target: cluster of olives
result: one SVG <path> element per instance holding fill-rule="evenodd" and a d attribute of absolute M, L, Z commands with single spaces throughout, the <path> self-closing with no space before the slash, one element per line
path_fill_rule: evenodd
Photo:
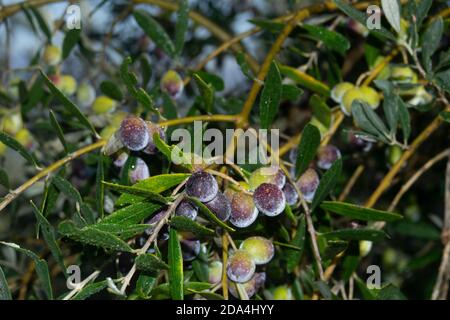
<path fill-rule="evenodd" d="M 338 148 L 333 145 L 328 145 L 319 147 L 316 157 L 317 157 L 316 162 L 311 164 L 309 168 L 304 171 L 296 182 L 297 187 L 302 194 L 305 201 L 308 202 L 312 202 L 317 188 L 318 188 L 320 181 L 319 176 L 315 168 L 326 170 L 330 169 L 333 163 L 340 158 L 341 158 L 341 154 Z M 291 195 L 293 203 L 289 204 L 295 204 L 298 198 L 298 194 L 294 188 L 288 188 L 291 190 L 287 193 L 285 189 L 285 196 Z M 291 160 L 295 160 L 297 151 L 293 150 L 291 154 Z"/>
<path fill-rule="evenodd" d="M 274 255 L 275 250 L 272 242 L 268 239 L 259 236 L 255 236 L 246 239 L 241 243 L 239 249 L 232 252 L 229 257 L 226 268 L 229 284 L 230 292 L 234 297 L 239 297 L 236 288 L 237 283 L 241 284 L 249 297 L 253 296 L 264 283 L 265 279 L 265 273 L 260 273 L 256 272 L 256 267 L 270 262 Z"/>
<path fill-rule="evenodd" d="M 0 130 L 10 135 L 16 139 L 21 145 L 28 149 L 32 149 L 34 145 L 34 141 L 31 134 L 29 130 L 24 127 L 21 115 L 18 111 L 13 113 L 9 113 L 0 118 Z M 6 152 L 7 146 L 0 142 L 0 155 L 2 155 Z"/>
<path fill-rule="evenodd" d="M 165 139 L 165 132 L 158 126 L 150 121 L 146 121 L 134 115 L 129 115 L 122 120 L 118 129 L 115 129 L 111 134 L 116 133 L 120 144 L 128 150 L 134 152 L 142 151 L 143 153 L 151 155 L 156 154 L 157 150 L 153 140 L 154 133 L 158 133 L 161 138 Z M 137 157 L 134 165 L 129 173 L 130 182 L 133 184 L 150 176 L 150 172 L 147 164 L 141 157 Z M 119 153 L 113 164 L 118 167 L 123 167 L 129 157 L 128 152 L 124 151 Z"/>

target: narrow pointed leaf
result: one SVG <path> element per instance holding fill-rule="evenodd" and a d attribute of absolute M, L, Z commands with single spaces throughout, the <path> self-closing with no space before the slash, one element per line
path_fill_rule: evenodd
<path fill-rule="evenodd" d="M 314 158 L 316 154 L 318 148 L 320 144 L 321 137 L 320 132 L 317 127 L 313 125 L 308 123 L 304 128 L 298 148 L 297 157 L 295 165 L 295 172 L 297 178 L 307 169 L 310 163 Z"/>
<path fill-rule="evenodd" d="M 184 283 L 183 274 L 183 262 L 181 248 L 176 229 L 171 228 L 169 236 L 168 254 L 169 274 L 170 295 L 173 300 L 183 300 L 184 295 L 183 292 L 183 281 Z"/>

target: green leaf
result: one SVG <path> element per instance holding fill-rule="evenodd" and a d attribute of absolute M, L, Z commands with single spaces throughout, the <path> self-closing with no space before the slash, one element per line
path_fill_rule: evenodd
<path fill-rule="evenodd" d="M 248 79 L 253 81 L 254 77 L 254 75 L 248 63 L 245 53 L 244 53 L 241 51 L 239 51 L 236 55 L 236 60 L 241 69 L 242 72 Z"/>
<path fill-rule="evenodd" d="M 365 26 L 366 24 L 367 18 L 366 14 L 356 9 L 351 5 L 342 0 L 334 0 L 334 1 L 340 10 L 342 11 L 351 18 L 355 20 Z M 372 33 L 377 36 L 381 38 L 385 38 L 394 41 L 396 41 L 396 37 L 389 31 L 385 28 L 381 26 L 381 29 L 376 29 L 368 30 Z"/>
<path fill-rule="evenodd" d="M 296 101 L 303 93 L 303 90 L 294 85 L 290 84 L 283 84 L 282 87 L 282 100 Z"/>
<path fill-rule="evenodd" d="M 439 240 L 440 236 L 440 232 L 437 228 L 430 224 L 419 222 L 401 221 L 401 222 L 394 224 L 392 227 L 395 232 L 401 235 L 410 237 L 430 240 L 434 241 Z"/>
<path fill-rule="evenodd" d="M 129 93 L 135 97 L 137 92 L 136 86 L 138 82 L 135 74 L 134 73 L 129 71 L 129 66 L 132 62 L 132 61 L 131 57 L 125 57 L 120 67 L 120 75 L 122 80 L 126 86 Z"/>
<path fill-rule="evenodd" d="M 343 202 L 331 201 L 324 201 L 321 205 L 321 209 L 328 210 L 337 214 L 355 219 L 366 221 L 383 221 L 390 222 L 398 220 L 403 218 L 403 216 L 396 213 L 382 211 L 355 205 Z"/>
<path fill-rule="evenodd" d="M 272 20 L 257 18 L 255 19 L 250 19 L 249 22 L 261 28 L 262 29 L 267 30 L 274 33 L 278 33 L 282 31 L 284 27 L 284 24 L 280 22 L 276 22 Z"/>
<path fill-rule="evenodd" d="M 1 131 L 0 132 L 0 142 L 11 148 L 19 153 L 23 158 L 36 167 L 38 167 L 38 163 L 36 158 L 27 150 L 15 139 L 9 135 Z"/>
<path fill-rule="evenodd" d="M 145 231 L 152 227 L 148 224 L 138 224 L 124 225 L 118 224 L 102 223 L 98 223 L 90 226 L 91 228 L 95 229 L 115 235 L 123 240 L 127 240 L 135 236 L 143 233 Z"/>
<path fill-rule="evenodd" d="M 387 234 L 383 231 L 374 229 L 366 228 L 360 228 L 358 229 L 342 229 L 330 232 L 324 233 L 323 232 L 323 236 L 328 239 L 332 239 L 353 240 L 359 240 L 378 241 L 383 240 L 387 238 Z"/>
<path fill-rule="evenodd" d="M 441 118 L 441 119 L 448 123 L 450 123 L 450 112 L 448 111 L 443 111 L 439 114 Z"/>
<path fill-rule="evenodd" d="M 36 272 L 45 293 L 47 299 L 52 300 L 53 298 L 53 294 L 51 284 L 50 276 L 48 266 L 45 260 L 42 259 L 33 252 L 29 250 L 21 248 L 20 246 L 14 243 L 11 243 L 0 241 L 0 245 L 1 244 L 8 246 L 19 252 L 24 254 L 30 258 L 34 261 L 35 265 Z"/>
<path fill-rule="evenodd" d="M 193 78 L 196 82 L 198 86 L 204 106 L 205 110 L 209 113 L 213 112 L 214 100 L 214 90 L 212 85 L 204 81 L 198 73 L 194 73 Z"/>
<path fill-rule="evenodd" d="M 390 82 L 382 80 L 376 80 L 375 83 L 379 88 L 383 90 L 384 97 L 383 104 L 383 110 L 387 120 L 390 130 L 390 135 L 395 136 L 396 131 L 399 118 L 398 105 L 398 101 L 397 96 L 394 92 L 394 87 Z"/>
<path fill-rule="evenodd" d="M 321 26 L 306 24 L 301 26 L 314 38 L 324 43 L 324 45 L 330 49 L 335 51 L 343 55 L 344 55 L 346 51 L 350 48 L 350 43 L 344 36 L 337 32 L 333 31 Z"/>
<path fill-rule="evenodd" d="M 164 197 L 155 192 L 149 191 L 145 189 L 134 186 L 128 186 L 117 184 L 102 181 L 102 184 L 108 188 L 121 193 L 125 193 L 130 194 L 144 198 L 146 200 L 152 201 L 164 204 L 168 204 L 168 200 Z"/>
<path fill-rule="evenodd" d="M 3 271 L 0 265 L 0 300 L 12 300 L 11 293 L 9 289 L 7 280 L 6 279 Z"/>
<path fill-rule="evenodd" d="M 162 26 L 145 11 L 141 10 L 136 10 L 132 13 L 137 23 L 143 30 L 147 35 L 150 38 L 154 41 L 156 45 L 162 49 L 168 55 L 173 58 L 175 55 L 175 48 L 173 43 Z"/>
<path fill-rule="evenodd" d="M 5 170 L 1 169 L 0 170 L 0 185 L 3 185 L 6 189 L 10 189 L 11 185 L 10 184 L 8 175 Z"/>
<path fill-rule="evenodd" d="M 406 103 L 400 98 L 402 97 L 397 96 L 398 108 L 398 115 L 401 128 L 403 133 L 403 138 L 405 146 L 406 145 L 410 136 L 411 132 L 411 121 L 409 112 Z"/>
<path fill-rule="evenodd" d="M 51 32 L 48 25 L 46 21 L 42 16 L 39 10 L 33 6 L 30 6 L 30 9 L 36 20 L 39 26 L 39 27 L 46 37 L 48 42 L 51 43 L 52 37 Z"/>
<path fill-rule="evenodd" d="M 183 262 L 181 248 L 176 229 L 171 228 L 169 236 L 168 253 L 169 275 L 170 295 L 173 300 L 183 300 Z"/>
<path fill-rule="evenodd" d="M 35 107 L 36 107 L 41 100 L 44 96 L 43 83 L 43 79 L 39 76 L 34 82 L 27 94 L 26 94 L 25 98 L 21 103 L 21 111 L 23 115 L 25 115 Z"/>
<path fill-rule="evenodd" d="M 384 124 L 377 114 L 373 111 L 371 107 L 364 102 L 358 100 L 353 102 L 351 110 L 355 121 L 356 125 L 371 135 L 384 142 L 388 142 L 389 141 L 385 138 L 389 136 L 389 132 Z"/>
<path fill-rule="evenodd" d="M 326 97 L 330 97 L 330 89 L 327 85 L 311 76 L 295 68 L 284 65 L 280 66 L 280 72 L 284 75 L 300 85 L 314 92 Z"/>
<path fill-rule="evenodd" d="M 160 138 L 159 134 L 155 133 L 153 137 L 153 141 L 158 150 L 170 161 L 176 164 L 184 167 L 190 171 L 194 171 L 193 170 L 192 162 L 193 163 L 191 155 L 186 154 L 176 145 L 170 146 L 166 143 Z M 173 156 L 176 155 L 176 158 Z"/>
<path fill-rule="evenodd" d="M 142 87 L 145 88 L 146 88 L 151 78 L 152 74 L 152 68 L 147 55 L 142 55 L 139 60 L 140 60 L 141 69 L 142 77 Z"/>
<path fill-rule="evenodd" d="M 203 71 L 197 71 L 192 74 L 197 74 L 203 81 L 212 86 L 215 91 L 223 91 L 225 87 L 225 84 L 223 80 L 220 76 L 210 73 Z"/>
<path fill-rule="evenodd" d="M 192 232 L 195 236 L 199 237 L 206 236 L 212 236 L 216 233 L 212 229 L 205 227 L 201 225 L 197 222 L 193 220 L 183 216 L 174 216 L 170 221 L 171 226 L 179 231 L 183 231 Z"/>
<path fill-rule="evenodd" d="M 70 182 L 58 175 L 54 175 L 52 179 L 52 183 L 69 199 L 73 200 L 80 205 L 83 203 L 80 193 L 78 191 Z"/>
<path fill-rule="evenodd" d="M 199 209 L 199 211 L 203 213 L 207 218 L 211 220 L 224 229 L 233 232 L 236 230 L 229 226 L 221 220 L 213 213 L 200 201 L 196 198 L 192 197 L 188 197 L 188 199 L 192 201 Z"/>
<path fill-rule="evenodd" d="M 399 2 L 396 0 L 381 0 L 381 4 L 383 12 L 390 25 L 392 26 L 397 33 L 401 32 L 400 24 L 401 16 L 401 8 Z"/>
<path fill-rule="evenodd" d="M 37 221 L 46 243 L 53 257 L 65 275 L 66 268 L 63 259 L 62 253 L 57 243 L 55 235 L 55 231 L 53 227 L 43 215 L 42 213 L 35 205 L 31 200 L 30 202 Z"/>
<path fill-rule="evenodd" d="M 306 217 L 302 216 L 299 221 L 296 233 L 290 244 L 300 248 L 302 250 L 287 249 L 285 255 L 287 263 L 287 268 L 288 272 L 293 272 L 296 266 L 298 266 L 302 257 L 305 244 L 306 226 L 305 218 Z"/>
<path fill-rule="evenodd" d="M 149 217 L 163 206 L 162 205 L 149 202 L 139 202 L 130 205 L 114 212 L 110 215 L 101 220 L 99 223 L 116 224 L 124 226 L 129 225 L 138 224 Z"/>
<path fill-rule="evenodd" d="M 117 101 L 121 101 L 123 99 L 123 95 L 119 87 L 113 82 L 109 80 L 105 80 L 101 82 L 100 87 L 101 92 L 108 96 L 109 97 Z"/>
<path fill-rule="evenodd" d="M 423 34 L 421 43 L 422 47 L 422 61 L 424 66 L 428 73 L 430 73 L 432 68 L 432 63 L 431 58 L 434 53 L 438 48 L 443 34 L 444 28 L 444 24 L 441 16 L 433 21 Z"/>
<path fill-rule="evenodd" d="M 175 45 L 174 43 L 175 51 L 175 55 L 180 55 L 183 49 L 184 44 L 185 40 L 185 36 L 188 25 L 189 13 L 189 4 L 187 0 L 179 0 L 179 8 L 177 14 L 177 21 L 175 27 Z"/>
<path fill-rule="evenodd" d="M 321 137 L 320 132 L 317 127 L 309 123 L 305 127 L 302 133 L 298 148 L 297 157 L 295 165 L 295 173 L 297 178 L 307 169 L 310 163 L 314 158 L 318 148 L 320 144 Z"/>
<path fill-rule="evenodd" d="M 143 254 L 136 257 L 135 261 L 137 269 L 150 272 L 155 272 L 164 269 L 169 269 L 169 266 L 163 261 L 155 255 L 153 254 Z"/>
<path fill-rule="evenodd" d="M 273 61 L 270 66 L 263 89 L 261 94 L 260 101 L 260 114 L 261 126 L 263 129 L 267 129 L 270 127 L 278 112 L 278 108 L 281 101 L 282 87 L 282 81 L 279 69 L 276 63 Z"/>
<path fill-rule="evenodd" d="M 450 69 L 445 71 L 437 73 L 434 78 L 435 81 L 438 86 L 448 93 L 450 93 Z"/>
<path fill-rule="evenodd" d="M 325 102 L 323 98 L 316 94 L 315 94 L 310 97 L 309 103 L 312 108 L 313 116 L 321 123 L 327 128 L 329 128 L 331 124 L 332 115 L 331 110 Z"/>
<path fill-rule="evenodd" d="M 104 217 L 104 205 L 105 193 L 103 184 L 101 183 L 104 179 L 105 177 L 104 170 L 105 172 L 104 165 L 104 157 L 101 151 L 100 150 L 98 157 L 97 169 L 96 176 L 96 189 L 95 193 L 96 203 L 96 207 L 98 214 L 99 217 L 102 218 Z"/>
<path fill-rule="evenodd" d="M 132 248 L 125 242 L 118 237 L 110 233 L 102 231 L 97 228 L 90 226 L 86 226 L 81 229 L 77 228 L 72 221 L 64 221 L 59 224 L 58 228 L 58 232 L 67 237 L 78 242 L 110 250 L 128 252 L 132 252 Z"/>
<path fill-rule="evenodd" d="M 181 183 L 188 178 L 191 174 L 177 173 L 172 174 L 164 174 L 150 177 L 146 179 L 140 181 L 133 185 L 134 187 L 158 194 L 167 190 Z M 144 200 L 144 197 L 130 194 L 122 194 L 116 202 L 117 207 L 126 204 L 138 202 Z"/>
<path fill-rule="evenodd" d="M 342 159 L 340 158 L 334 162 L 330 169 L 325 172 L 321 179 L 318 187 L 315 193 L 311 206 L 311 211 L 313 211 L 327 196 L 333 189 L 337 182 L 342 170 Z"/>
<path fill-rule="evenodd" d="M 51 109 L 49 112 L 50 123 L 58 137 L 62 144 L 64 148 L 66 155 L 69 151 L 64 135 L 64 134 L 61 127 L 58 122 L 54 113 Z"/>
<path fill-rule="evenodd" d="M 42 76 L 49 89 L 53 95 L 61 102 L 68 112 L 78 119 L 80 122 L 82 124 L 92 132 L 95 136 L 99 136 L 98 135 L 95 129 L 84 114 L 80 110 L 77 106 L 66 97 L 53 83 L 46 75 L 43 70 L 40 70 Z"/>
<path fill-rule="evenodd" d="M 380 289 L 376 295 L 376 299 L 379 300 L 406 300 L 406 298 L 402 292 L 401 293 L 400 289 L 390 284 Z"/>
<path fill-rule="evenodd" d="M 136 292 L 139 296 L 139 297 L 147 300 L 150 294 L 157 282 L 157 280 L 155 277 L 147 275 L 141 273 L 138 278 L 136 284 Z"/>
<path fill-rule="evenodd" d="M 219 294 L 213 292 L 203 291 L 198 291 L 191 289 L 187 289 L 188 291 L 192 293 L 197 294 L 208 300 L 225 300 L 223 296 Z"/>
<path fill-rule="evenodd" d="M 87 285 L 70 300 L 84 300 L 108 287 L 108 283 L 107 280 L 106 280 L 95 283 L 91 283 Z"/>
<path fill-rule="evenodd" d="M 80 38 L 81 33 L 81 29 L 72 29 L 67 31 L 65 37 L 63 41 L 62 50 L 62 58 L 65 59 L 67 58 L 74 47 L 78 42 Z"/>

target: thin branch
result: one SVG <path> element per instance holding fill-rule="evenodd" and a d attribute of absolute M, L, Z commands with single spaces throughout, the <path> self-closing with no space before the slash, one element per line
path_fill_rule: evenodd
<path fill-rule="evenodd" d="M 356 168 L 356 169 L 349 180 L 348 181 L 338 198 L 338 201 L 344 201 L 357 181 L 363 172 L 365 168 L 365 166 L 361 164 Z"/>

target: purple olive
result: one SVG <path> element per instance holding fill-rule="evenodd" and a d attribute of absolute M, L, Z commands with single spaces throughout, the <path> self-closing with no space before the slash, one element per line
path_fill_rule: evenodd
<path fill-rule="evenodd" d="M 223 221 L 227 221 L 230 217 L 231 213 L 231 209 L 230 202 L 226 196 L 222 193 L 219 191 L 214 199 L 210 201 L 205 203 L 205 206 L 221 220 Z"/>
<path fill-rule="evenodd" d="M 290 183 L 286 183 L 282 190 L 284 194 L 286 199 L 286 203 L 292 206 L 296 204 L 298 200 L 298 194 L 294 186 Z"/>
<path fill-rule="evenodd" d="M 283 212 L 286 204 L 286 199 L 283 192 L 281 191 L 279 187 L 274 184 L 267 183 L 263 183 L 256 189 L 253 195 L 253 199 L 256 206 L 259 211 L 268 216 L 276 216 Z"/>
<path fill-rule="evenodd" d="M 198 198 L 202 202 L 208 202 L 214 199 L 218 192 L 218 186 L 217 182 L 213 176 L 209 173 L 203 171 L 199 171 L 192 174 L 189 178 L 186 184 L 186 192 L 189 196 Z"/>
<path fill-rule="evenodd" d="M 250 298 L 256 294 L 260 288 L 264 285 L 266 279 L 266 275 L 263 271 L 262 273 L 255 273 L 253 277 L 248 281 L 241 284 L 247 295 Z M 228 281 L 229 286 L 228 287 L 230 292 L 232 296 L 236 298 L 240 298 L 239 293 L 236 286 L 236 282 Z"/>
<path fill-rule="evenodd" d="M 237 250 L 231 254 L 228 260 L 227 267 L 227 272 L 228 278 L 232 281 L 240 283 L 246 282 L 250 280 L 254 274 L 255 270 L 255 264 L 251 257 L 249 253 L 243 250 Z"/>
<path fill-rule="evenodd" d="M 339 149 L 332 145 L 328 145 L 320 147 L 317 153 L 318 158 L 317 162 L 317 166 L 322 169 L 327 170 L 331 167 L 334 162 L 340 158 L 341 158 L 341 154 L 339 150 Z"/>
<path fill-rule="evenodd" d="M 191 203 L 187 200 L 182 200 L 175 210 L 175 214 L 179 216 L 184 216 L 194 221 L 197 216 L 198 210 L 196 206 Z"/>
<path fill-rule="evenodd" d="M 311 169 L 308 169 L 302 174 L 297 182 L 297 185 L 305 200 L 305 201 L 310 202 L 313 200 L 315 193 L 320 181 L 317 172 L 313 169 L 309 168 Z"/>
<path fill-rule="evenodd" d="M 135 165 L 132 168 L 129 172 L 129 178 L 131 183 L 134 184 L 139 181 L 150 177 L 150 174 L 149 169 L 147 165 L 141 158 L 137 158 Z"/>
<path fill-rule="evenodd" d="M 125 147 L 133 151 L 138 151 L 143 149 L 147 146 L 149 139 L 149 135 L 147 127 L 145 121 L 138 117 L 134 116 L 129 116 L 123 120 L 120 126 L 119 132 L 120 138 Z"/>
<path fill-rule="evenodd" d="M 256 219 L 258 215 L 258 210 L 255 205 L 252 196 L 248 194 L 241 192 L 235 192 L 232 197 L 231 204 L 231 212 L 230 221 L 235 227 L 243 228 L 247 227 L 253 223 Z"/>
<path fill-rule="evenodd" d="M 165 133 L 163 129 L 157 125 L 149 121 L 146 121 L 146 122 L 148 129 L 149 138 L 148 143 L 143 152 L 151 155 L 156 154 L 157 150 L 156 146 L 153 140 L 154 133 L 158 133 L 160 138 L 165 141 Z"/>
<path fill-rule="evenodd" d="M 182 252 L 183 260 L 186 261 L 191 261 L 193 260 L 199 255 L 201 247 L 201 244 L 199 240 L 195 240 L 181 239 L 180 242 Z"/>

